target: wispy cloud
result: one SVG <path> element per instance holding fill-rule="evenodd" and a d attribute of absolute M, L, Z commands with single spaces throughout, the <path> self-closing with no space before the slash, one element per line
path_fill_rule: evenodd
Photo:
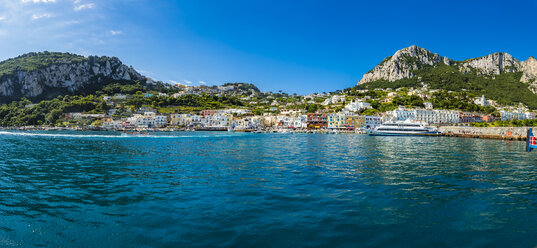
<path fill-rule="evenodd" d="M 32 19 L 35 20 L 39 19 L 48 18 L 52 17 L 52 15 L 48 13 L 45 13 L 41 14 L 34 14 L 32 15 Z"/>
<path fill-rule="evenodd" d="M 22 3 L 32 2 L 33 3 L 54 3 L 57 1 L 55 0 L 21 0 Z"/>
<path fill-rule="evenodd" d="M 110 30 L 110 34 L 113 35 L 118 35 L 122 34 L 122 31 L 116 30 Z"/>
<path fill-rule="evenodd" d="M 181 84 L 179 82 L 172 80 L 168 80 L 170 83 L 175 84 Z"/>
<path fill-rule="evenodd" d="M 0 56 L 0 60 L 16 56 L 29 51 L 59 51 L 72 52 L 84 55 L 110 55 L 112 48 L 131 42 L 126 38 L 136 32 L 130 26 L 118 27 L 108 25 L 118 20 L 118 14 L 109 10 L 118 5 L 129 7 L 115 1 L 99 0 L 0 0 Z M 150 77 L 158 77 L 151 73 Z M 120 2 L 132 0 L 117 0 Z"/>
<path fill-rule="evenodd" d="M 199 84 L 203 85 L 207 85 L 207 83 L 203 81 L 199 81 Z"/>
<path fill-rule="evenodd" d="M 183 80 L 183 83 L 186 84 L 190 85 L 193 83 L 191 81 L 187 80 Z"/>
<path fill-rule="evenodd" d="M 88 3 L 86 4 L 80 4 L 75 6 L 74 9 L 75 11 L 79 11 L 87 9 L 92 9 L 96 7 L 97 6 L 93 3 Z"/>

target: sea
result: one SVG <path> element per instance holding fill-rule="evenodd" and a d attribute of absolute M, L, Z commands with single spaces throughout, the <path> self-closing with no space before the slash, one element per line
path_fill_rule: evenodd
<path fill-rule="evenodd" d="M 537 153 L 526 153 L 524 142 L 444 137 L 377 137 L 355 134 L 272 134 L 213 132 L 182 132 L 152 133 L 140 136 L 123 136 L 117 132 L 43 131 L 0 131 L 0 247 L 537 247 Z"/>

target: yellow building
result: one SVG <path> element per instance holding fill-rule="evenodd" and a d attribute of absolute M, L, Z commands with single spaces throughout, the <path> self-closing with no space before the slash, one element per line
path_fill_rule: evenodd
<path fill-rule="evenodd" d="M 350 128 L 360 128 L 365 126 L 365 118 L 364 116 L 354 115 L 348 115 L 346 116 L 345 117 L 345 127 Z"/>
<path fill-rule="evenodd" d="M 329 114 L 328 117 L 328 128 L 335 129 L 345 128 L 345 115 L 340 113 L 336 113 L 338 114 Z"/>

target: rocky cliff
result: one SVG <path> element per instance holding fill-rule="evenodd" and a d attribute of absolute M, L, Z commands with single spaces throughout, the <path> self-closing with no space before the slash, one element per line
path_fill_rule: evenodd
<path fill-rule="evenodd" d="M 432 66 L 441 63 L 450 64 L 450 59 L 442 57 L 437 54 L 429 52 L 429 51 L 414 45 L 398 51 L 392 56 L 385 59 L 373 69 L 364 75 L 359 84 L 365 83 L 382 79 L 390 81 L 406 78 L 410 78 L 414 76 L 414 70 L 421 69 L 425 66 Z"/>
<path fill-rule="evenodd" d="M 395 81 L 401 79 L 414 77 L 417 70 L 430 66 L 434 67 L 442 64 L 455 67 L 462 73 L 472 73 L 481 76 L 491 76 L 498 75 L 502 73 L 518 72 L 522 72 L 521 82 L 530 83 L 530 88 L 537 88 L 534 82 L 537 78 L 537 60 L 532 57 L 525 61 L 519 61 L 507 53 L 496 53 L 481 57 L 462 61 L 453 61 L 445 57 L 440 56 L 425 49 L 416 46 L 412 46 L 398 51 L 394 55 L 387 58 L 373 69 L 364 75 L 358 84 L 362 84 L 379 80 Z"/>
<path fill-rule="evenodd" d="M 32 98 L 41 96 L 51 89 L 60 90 L 64 92 L 74 93 L 96 84 L 109 83 L 115 81 L 145 81 L 145 78 L 132 68 L 125 65 L 117 58 L 91 56 L 87 58 L 76 55 L 57 53 L 33 53 L 8 60 L 0 63 L 0 98 L 8 98 L 25 97 Z"/>

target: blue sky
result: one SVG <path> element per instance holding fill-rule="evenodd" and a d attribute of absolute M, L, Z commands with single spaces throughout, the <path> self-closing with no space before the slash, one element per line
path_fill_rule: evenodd
<path fill-rule="evenodd" d="M 187 0 L 183 1 L 133 0 L 0 0 L 0 60 L 35 51 L 57 51 L 91 55 L 117 56 L 125 63 L 133 66 L 143 74 L 165 82 L 177 82 L 193 85 L 233 82 L 251 82 L 264 91 L 283 91 L 293 93 L 327 92 L 354 86 L 362 75 L 395 51 L 414 44 L 456 60 L 482 56 L 495 52 L 507 52 L 521 60 L 537 55 L 537 0 L 527 1 L 347 1 L 283 0 L 259 1 Z"/>

